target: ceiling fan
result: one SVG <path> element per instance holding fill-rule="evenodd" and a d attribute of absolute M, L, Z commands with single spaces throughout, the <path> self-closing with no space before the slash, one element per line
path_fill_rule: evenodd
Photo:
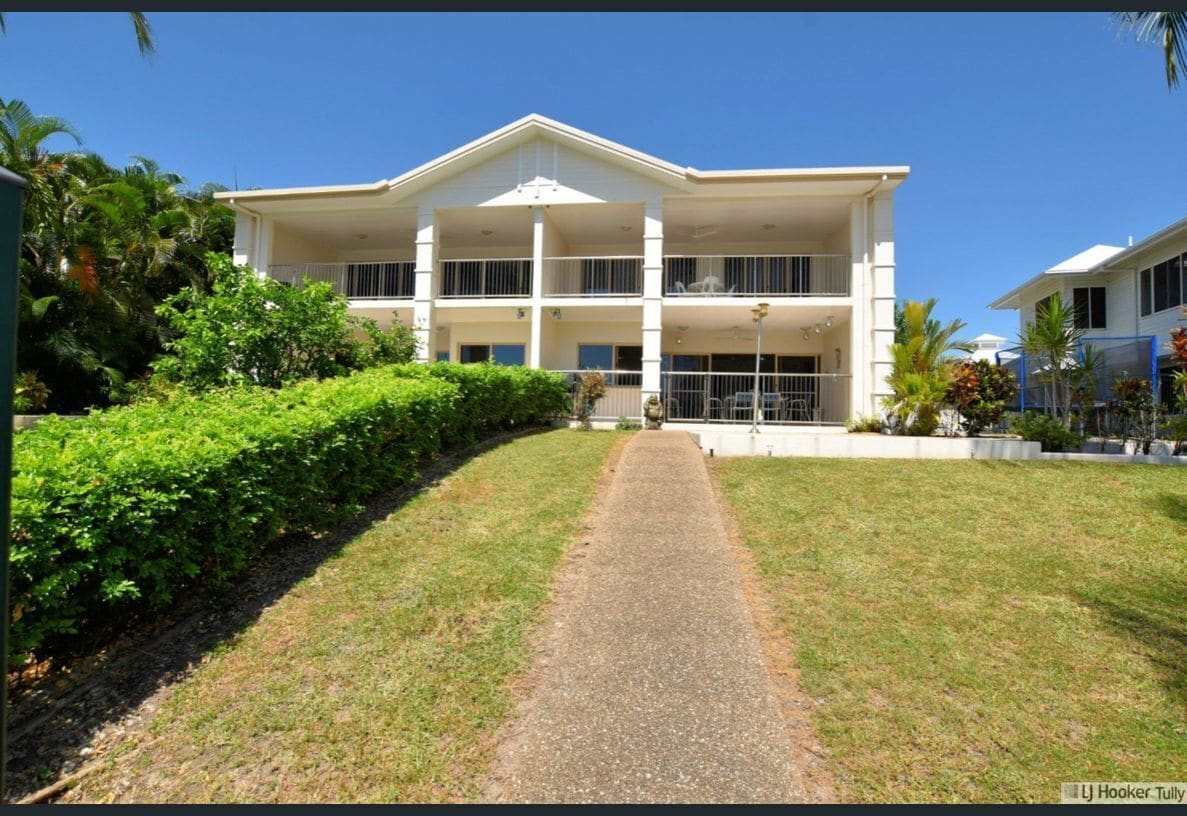
<path fill-rule="evenodd" d="M 718 333 L 714 336 L 720 339 L 729 339 L 737 341 L 748 340 L 754 340 L 756 335 L 752 332 L 742 331 L 740 326 L 735 325 L 723 332 Z"/>
<path fill-rule="evenodd" d="M 670 228 L 673 233 L 682 237 L 695 241 L 716 234 L 719 228 L 716 224 L 704 224 L 706 225 L 682 226 L 674 226 Z"/>

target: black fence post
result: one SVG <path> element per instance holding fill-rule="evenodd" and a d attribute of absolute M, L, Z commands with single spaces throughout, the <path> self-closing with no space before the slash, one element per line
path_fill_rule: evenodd
<path fill-rule="evenodd" d="M 0 166 L 0 545 L 4 549 L 0 555 L 0 654 L 3 658 L 4 681 L 0 686 L 0 802 L 7 800 L 7 698 L 9 653 L 8 644 L 9 598 L 9 554 L 10 544 L 14 369 L 16 362 L 16 350 L 19 284 L 19 261 L 23 199 L 26 181 Z"/>

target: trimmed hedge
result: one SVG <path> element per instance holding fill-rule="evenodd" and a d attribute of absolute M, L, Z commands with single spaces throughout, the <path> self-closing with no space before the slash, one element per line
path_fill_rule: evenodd
<path fill-rule="evenodd" d="M 519 368 L 438 364 L 378 368 L 335 379 L 305 382 L 279 390 L 257 388 L 214 392 L 172 401 L 99 411 L 76 421 L 49 419 L 15 438 L 11 567 L 13 653 L 29 652 L 138 608 L 166 605 L 181 588 L 196 584 L 223 585 L 281 533 L 323 529 L 359 509 L 359 502 L 381 490 L 415 479 L 420 462 L 445 447 L 508 428 L 540 423 L 564 411 L 567 391 L 557 374 Z"/>

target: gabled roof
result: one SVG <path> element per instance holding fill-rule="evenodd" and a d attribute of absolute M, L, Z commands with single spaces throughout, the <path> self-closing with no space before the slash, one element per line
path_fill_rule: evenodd
<path fill-rule="evenodd" d="M 1023 291 L 1036 284 L 1050 278 L 1050 276 L 1093 274 L 1097 273 L 1104 262 L 1124 251 L 1122 247 L 1102 244 L 1097 244 L 1060 262 L 1027 280 L 988 305 L 992 309 L 1016 309 L 1020 307 L 1019 297 Z"/>
<path fill-rule="evenodd" d="M 1001 342 L 1005 342 L 1007 338 L 988 333 L 983 333 L 971 339 L 971 342 L 978 343 Z"/>
<path fill-rule="evenodd" d="M 1164 241 L 1174 239 L 1187 232 L 1187 218 L 1183 218 L 1169 225 L 1138 242 L 1113 255 L 1100 265 L 1102 270 L 1114 269 L 1134 256 L 1151 248 Z"/>
<path fill-rule="evenodd" d="M 691 167 L 683 167 L 538 114 L 530 114 L 396 177 L 367 184 L 265 189 L 216 193 L 216 198 L 223 200 L 254 200 L 386 193 L 390 191 L 409 192 L 436 179 L 477 163 L 484 157 L 494 155 L 538 136 L 548 137 L 563 144 L 569 144 L 679 187 L 691 188 L 703 183 L 805 180 L 859 180 L 866 179 L 899 182 L 909 174 L 909 166 L 801 168 L 702 171 Z"/>

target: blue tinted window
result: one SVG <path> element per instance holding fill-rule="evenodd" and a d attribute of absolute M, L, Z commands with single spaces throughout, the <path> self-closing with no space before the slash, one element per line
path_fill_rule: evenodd
<path fill-rule="evenodd" d="M 578 369 L 590 369 L 613 370 L 613 345 L 580 345 L 578 352 Z"/>
<path fill-rule="evenodd" d="M 525 345 L 521 344 L 512 344 L 500 345 L 496 344 L 491 347 L 491 356 L 494 363 L 504 365 L 524 365 L 526 360 L 525 351 Z"/>

